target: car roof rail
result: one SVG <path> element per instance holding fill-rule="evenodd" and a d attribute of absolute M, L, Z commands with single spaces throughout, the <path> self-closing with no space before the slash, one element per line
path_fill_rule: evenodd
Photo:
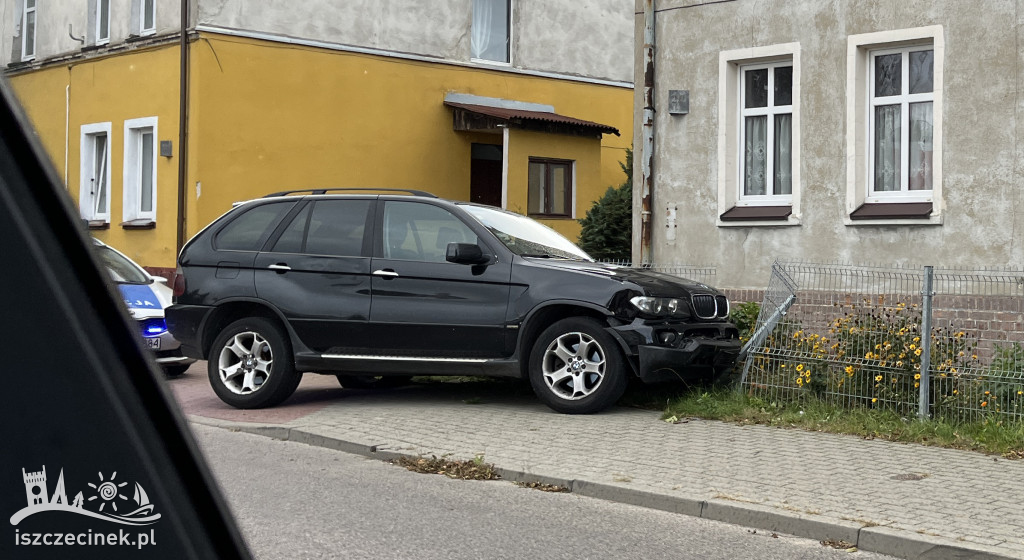
<path fill-rule="evenodd" d="M 397 192 L 406 193 L 415 196 L 419 196 L 431 198 L 439 198 L 431 193 L 424 191 L 409 189 L 377 188 L 369 187 L 364 188 L 316 188 L 292 190 L 276 192 L 264 196 L 271 197 L 282 196 L 299 193 L 307 193 L 316 195 L 339 191 L 351 191 L 364 192 L 368 191 L 387 192 Z"/>

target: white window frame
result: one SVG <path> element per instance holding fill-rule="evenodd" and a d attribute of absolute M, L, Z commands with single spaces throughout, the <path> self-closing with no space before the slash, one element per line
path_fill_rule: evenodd
<path fill-rule="evenodd" d="M 94 0 L 95 16 L 94 14 L 95 24 L 94 35 L 96 39 L 95 42 L 96 45 L 104 45 L 110 43 L 110 0 Z M 101 34 L 104 23 L 106 24 L 106 37 Z M 103 11 L 104 4 L 106 7 L 106 17 L 104 22 Z"/>
<path fill-rule="evenodd" d="M 156 33 L 156 0 L 132 0 L 131 7 L 131 34 L 135 36 L 148 36 Z M 147 6 L 151 9 L 153 16 L 152 25 L 146 26 L 146 14 Z"/>
<path fill-rule="evenodd" d="M 742 154 L 745 149 L 745 118 L 749 116 L 767 116 L 767 144 L 771 152 L 767 158 L 766 195 L 744 195 L 745 158 L 738 155 L 737 180 L 737 206 L 777 206 L 792 205 L 792 194 L 774 195 L 774 138 L 774 116 L 784 114 L 793 115 L 793 105 L 779 106 L 774 105 L 774 68 L 792 66 L 790 59 L 766 63 L 748 64 L 739 67 L 739 102 L 737 106 L 740 113 L 737 122 L 737 153 Z M 746 108 L 746 90 L 744 78 L 746 72 L 768 68 L 768 102 L 765 108 Z"/>
<path fill-rule="evenodd" d="M 718 211 L 715 223 L 721 227 L 777 226 L 796 225 L 801 224 L 801 194 L 802 190 L 801 167 L 801 51 L 799 42 L 723 51 L 719 53 L 718 160 Z M 778 66 L 792 65 L 792 105 L 788 106 L 792 115 L 792 193 L 788 195 L 775 195 L 760 197 L 742 197 L 743 186 L 742 181 L 743 71 L 760 66 L 765 67 L 769 65 Z M 784 220 L 779 219 L 723 221 L 720 216 L 736 206 L 791 206 L 791 214 Z"/>
<path fill-rule="evenodd" d="M 918 45 L 908 47 L 876 49 L 869 51 L 868 78 L 869 89 L 868 129 L 867 134 L 869 163 L 868 168 L 868 179 L 869 183 L 865 198 L 865 203 L 914 202 L 932 202 L 932 190 L 908 190 L 908 173 L 910 146 L 910 103 L 934 102 L 934 83 L 932 92 L 915 94 L 902 92 L 898 95 L 879 98 L 875 97 L 875 61 L 878 56 L 901 54 L 901 82 L 903 90 L 909 90 L 910 83 L 909 76 L 910 66 L 909 53 L 924 50 L 931 45 Z M 896 105 L 900 106 L 901 133 L 900 144 L 900 166 L 899 175 L 901 187 L 899 191 L 875 191 L 873 181 L 875 166 L 875 107 L 880 106 Z"/>
<path fill-rule="evenodd" d="M 126 120 L 124 124 L 123 202 L 123 222 L 155 222 L 157 205 L 158 125 L 158 117 L 145 117 Z M 150 151 L 152 164 L 149 177 L 151 189 L 151 207 L 148 211 L 142 209 L 143 165 L 142 139 L 144 133 L 151 133 L 153 142 Z"/>
<path fill-rule="evenodd" d="M 112 130 L 110 122 L 81 125 L 80 164 L 80 183 L 79 204 L 81 217 L 91 222 L 110 223 L 111 183 L 111 154 Z M 103 178 L 106 190 L 105 203 L 101 208 L 97 203 L 98 201 L 93 190 L 93 183 L 94 163 L 96 159 L 96 137 L 104 135 L 106 139 L 105 153 L 102 164 L 103 170 Z"/>
<path fill-rule="evenodd" d="M 37 0 L 24 0 L 21 22 L 21 61 L 30 61 L 36 59 L 36 37 L 38 30 L 38 25 Z M 29 14 L 32 14 L 34 22 L 32 26 L 31 37 L 28 28 L 28 22 Z"/>
<path fill-rule="evenodd" d="M 942 223 L 944 210 L 942 162 L 943 158 L 943 131 L 944 33 L 941 25 L 879 32 L 849 36 L 847 50 L 847 125 L 846 129 L 847 159 L 847 176 L 845 224 L 854 226 L 869 225 L 937 225 Z M 930 96 L 933 115 L 932 190 L 884 193 L 882 197 L 873 193 L 873 119 L 874 57 L 878 53 L 917 50 L 929 47 L 933 52 L 933 90 Z M 907 203 L 912 202 L 932 202 L 932 214 L 926 219 L 874 219 L 852 220 L 850 214 L 866 203 Z"/>
<path fill-rule="evenodd" d="M 513 13 L 515 0 L 504 0 L 508 8 L 508 31 L 506 39 L 507 41 L 507 61 L 496 61 L 488 59 L 472 57 L 471 51 L 471 62 L 501 66 L 511 66 L 513 62 L 513 39 L 514 35 L 513 20 Z M 473 30 L 472 25 L 472 9 L 473 3 L 471 3 L 470 31 L 471 43 Z"/>
<path fill-rule="evenodd" d="M 142 36 L 155 34 L 156 30 L 156 0 L 140 0 L 140 10 L 139 19 L 140 33 Z M 146 17 L 147 5 L 152 13 L 152 23 L 147 27 Z"/>

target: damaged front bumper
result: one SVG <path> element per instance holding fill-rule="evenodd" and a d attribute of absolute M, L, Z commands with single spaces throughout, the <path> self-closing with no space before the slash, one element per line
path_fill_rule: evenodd
<path fill-rule="evenodd" d="M 741 348 L 738 331 L 733 324 L 726 322 L 696 323 L 665 323 L 653 324 L 636 319 L 633 323 L 608 328 L 609 332 L 618 339 L 639 377 L 646 383 L 679 380 L 690 382 L 715 381 L 730 371 L 735 364 Z"/>

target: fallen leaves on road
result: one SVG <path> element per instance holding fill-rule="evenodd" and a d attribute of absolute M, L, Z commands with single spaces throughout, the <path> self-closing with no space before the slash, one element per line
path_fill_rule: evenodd
<path fill-rule="evenodd" d="M 474 480 L 489 480 L 500 479 L 500 475 L 496 471 L 493 465 L 483 462 L 481 455 L 472 460 L 450 460 L 434 456 L 430 458 L 418 457 L 401 457 L 390 462 L 414 472 L 429 474 L 441 474 L 453 479 Z"/>
<path fill-rule="evenodd" d="M 857 552 L 857 547 L 851 543 L 843 540 L 831 539 L 827 539 L 819 542 L 824 546 L 831 547 L 831 548 L 844 550 L 847 552 Z"/>
<path fill-rule="evenodd" d="M 515 482 L 515 485 L 525 488 L 534 489 L 547 492 L 562 493 L 567 493 L 571 492 L 571 489 L 567 487 L 558 485 L 548 484 L 537 482 Z"/>

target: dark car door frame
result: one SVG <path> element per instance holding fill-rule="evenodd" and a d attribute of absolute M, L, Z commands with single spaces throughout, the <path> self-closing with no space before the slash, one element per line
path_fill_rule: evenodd
<path fill-rule="evenodd" d="M 511 259 L 494 249 L 490 232 L 454 204 L 438 200 L 411 199 L 398 196 L 384 196 L 379 199 L 375 214 L 372 274 L 373 294 L 368 328 L 381 348 L 381 340 L 396 339 L 393 345 L 384 344 L 381 353 L 391 350 L 397 355 L 450 359 L 498 359 L 510 357 L 514 350 L 517 332 L 506 323 L 511 277 Z M 386 258 L 384 244 L 385 210 L 389 203 L 406 203 L 430 205 L 444 210 L 459 220 L 476 235 L 483 251 L 492 256 L 487 264 L 478 265 Z"/>

